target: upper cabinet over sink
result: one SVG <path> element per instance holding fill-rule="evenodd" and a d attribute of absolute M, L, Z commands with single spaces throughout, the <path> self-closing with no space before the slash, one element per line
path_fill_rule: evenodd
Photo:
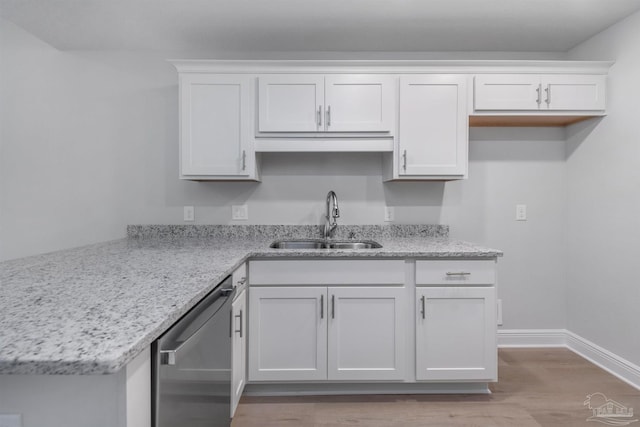
<path fill-rule="evenodd" d="M 258 76 L 258 132 L 392 132 L 394 127 L 395 102 L 394 81 L 393 77 L 382 75 L 347 74 L 321 75 L 311 74 L 277 74 Z"/>

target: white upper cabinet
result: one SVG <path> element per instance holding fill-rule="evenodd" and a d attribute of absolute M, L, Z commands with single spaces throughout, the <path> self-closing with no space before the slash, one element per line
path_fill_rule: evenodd
<path fill-rule="evenodd" d="M 395 83 L 393 77 L 378 75 L 330 75 L 325 77 L 325 100 L 326 104 L 325 119 L 325 130 L 336 132 L 391 132 L 394 125 L 395 106 L 394 89 Z"/>
<path fill-rule="evenodd" d="M 488 74 L 475 76 L 474 97 L 474 110 L 479 111 L 490 110 L 499 111 L 601 111 L 606 109 L 605 99 L 606 75 L 586 75 L 564 74 L 547 75 L 527 74 Z"/>
<path fill-rule="evenodd" d="M 294 75 L 265 75 L 259 77 L 258 90 L 258 132 L 388 132 L 393 131 L 395 114 L 394 77 L 381 75 L 347 74 L 325 75 L 303 74 Z"/>
<path fill-rule="evenodd" d="M 324 94 L 324 78 L 320 75 L 272 75 L 259 77 L 258 93 L 259 113 L 259 132 L 279 132 L 283 131 L 300 132 L 315 132 L 322 129 Z"/>
<path fill-rule="evenodd" d="M 396 178 L 407 178 L 411 179 L 432 177 L 433 179 L 454 178 L 463 178 L 467 175 L 468 127 L 467 102 L 467 77 L 455 75 L 437 75 L 408 75 L 400 77 L 400 96 L 398 146 L 395 165 Z"/>
<path fill-rule="evenodd" d="M 252 112 L 251 79 L 241 75 L 221 75 L 204 73 L 202 74 L 185 74 L 180 76 L 180 178 L 185 179 L 256 179 L 255 166 L 255 156 L 250 136 Z"/>

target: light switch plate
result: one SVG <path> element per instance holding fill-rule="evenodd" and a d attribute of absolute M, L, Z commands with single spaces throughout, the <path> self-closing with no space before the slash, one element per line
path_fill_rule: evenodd
<path fill-rule="evenodd" d="M 389 206 L 385 206 L 384 215 L 384 221 L 389 222 L 394 221 L 395 215 L 395 211 L 394 207 Z"/>
<path fill-rule="evenodd" d="M 246 205 L 232 205 L 232 220 L 248 220 L 248 205 L 244 204 Z"/>
<path fill-rule="evenodd" d="M 194 206 L 184 206 L 184 221 L 188 221 L 190 222 L 195 220 L 195 210 Z"/>
<path fill-rule="evenodd" d="M 527 219 L 527 206 L 524 204 L 520 204 L 516 205 L 516 220 L 519 221 L 526 221 Z"/>
<path fill-rule="evenodd" d="M 0 427 L 22 427 L 22 418 L 21 414 L 0 414 Z"/>

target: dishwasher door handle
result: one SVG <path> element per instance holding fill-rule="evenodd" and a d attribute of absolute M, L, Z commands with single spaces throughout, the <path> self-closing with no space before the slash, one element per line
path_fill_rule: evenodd
<path fill-rule="evenodd" d="M 170 348 L 160 349 L 159 353 L 161 365 L 174 365 L 177 363 L 178 353 L 187 350 L 197 343 L 197 336 L 204 330 L 206 325 L 217 315 L 224 304 L 222 304 L 215 312 L 192 333 L 185 339 L 178 342 L 173 342 Z M 236 292 L 236 288 L 231 289 L 227 288 L 224 288 L 217 291 L 217 296 L 216 301 L 221 298 L 227 300 L 233 298 Z"/>

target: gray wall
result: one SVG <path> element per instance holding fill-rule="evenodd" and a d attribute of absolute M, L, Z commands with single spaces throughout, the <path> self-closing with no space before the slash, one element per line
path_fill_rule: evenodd
<path fill-rule="evenodd" d="M 320 224 L 326 192 L 334 188 L 339 195 L 343 224 L 382 223 L 384 205 L 396 206 L 396 223 L 449 223 L 453 237 L 505 250 L 505 257 L 499 261 L 499 294 L 504 300 L 504 328 L 564 328 L 566 307 L 564 276 L 566 197 L 565 130 L 555 128 L 471 129 L 469 180 L 443 183 L 437 182 L 382 183 L 380 154 L 271 154 L 263 156 L 263 183 L 205 183 L 178 181 L 177 74 L 161 55 L 126 52 L 59 52 L 4 20 L 0 25 L 2 58 L 0 87 L 2 91 L 0 176 L 1 180 L 0 259 L 8 259 L 122 237 L 127 223 L 182 223 L 182 205 L 195 205 L 197 223 L 231 223 L 231 204 L 249 204 L 250 223 Z M 528 204 L 529 221 L 515 222 L 515 204 Z"/>
<path fill-rule="evenodd" d="M 617 61 L 610 71 L 608 85 L 608 115 L 596 127 L 576 126 L 570 130 L 567 147 L 568 219 L 568 261 L 567 272 L 568 308 L 568 329 L 640 366 L 640 287 L 637 275 L 640 235 L 640 136 L 638 98 L 640 94 L 640 12 L 630 17 L 570 51 L 572 59 L 611 59 Z"/>

